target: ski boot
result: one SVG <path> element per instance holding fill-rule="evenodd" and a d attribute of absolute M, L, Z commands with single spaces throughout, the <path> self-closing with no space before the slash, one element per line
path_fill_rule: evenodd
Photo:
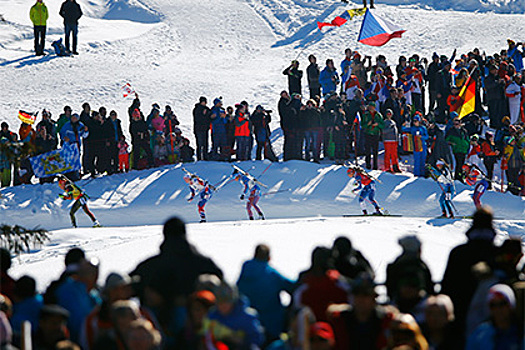
<path fill-rule="evenodd" d="M 363 215 L 367 216 L 368 214 L 367 210 L 362 210 L 363 214 Z"/>
<path fill-rule="evenodd" d="M 251 216 L 250 215 L 249 220 L 254 220 L 254 218 L 255 217 Z"/>
<path fill-rule="evenodd" d="M 443 211 L 441 216 L 437 217 L 440 218 L 447 218 L 447 215 L 445 211 Z"/>
<path fill-rule="evenodd" d="M 93 227 L 96 228 L 102 227 L 98 220 L 95 220 L 93 223 Z"/>
<path fill-rule="evenodd" d="M 261 220 L 265 220 L 264 214 L 260 213 L 262 214 L 259 214 L 259 219 Z"/>
<path fill-rule="evenodd" d="M 380 208 L 376 208 L 376 209 L 373 215 L 378 216 L 382 216 L 385 215 L 381 212 Z"/>
<path fill-rule="evenodd" d="M 204 219 L 201 219 L 199 223 L 206 223 L 206 219 L 202 218 Z"/>

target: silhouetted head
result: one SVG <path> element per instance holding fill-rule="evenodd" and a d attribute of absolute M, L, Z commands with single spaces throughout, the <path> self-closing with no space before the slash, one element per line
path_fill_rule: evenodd
<path fill-rule="evenodd" d="M 10 252 L 6 249 L 4 248 L 0 248 L 0 267 L 2 272 L 7 272 L 11 266 L 12 263 L 11 256 Z"/>
<path fill-rule="evenodd" d="M 255 250 L 254 258 L 257 260 L 264 261 L 268 262 L 270 259 L 270 248 L 268 245 L 264 244 L 258 244 Z"/>
<path fill-rule="evenodd" d="M 337 256 L 345 256 L 349 254 L 352 250 L 353 249 L 351 241 L 346 237 L 342 236 L 339 236 L 334 242 L 333 249 Z"/>
<path fill-rule="evenodd" d="M 331 250 L 325 247 L 317 247 L 313 250 L 311 260 L 313 269 L 314 268 L 318 268 L 326 271 L 327 270 L 329 269 L 330 265 Z"/>
<path fill-rule="evenodd" d="M 185 222 L 180 219 L 181 218 L 176 217 L 172 217 L 164 224 L 163 233 L 165 238 L 172 237 L 176 237 L 185 236 L 186 232 L 185 226 Z"/>

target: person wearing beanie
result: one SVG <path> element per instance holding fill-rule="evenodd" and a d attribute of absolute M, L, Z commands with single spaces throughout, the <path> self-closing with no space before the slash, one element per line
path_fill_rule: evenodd
<path fill-rule="evenodd" d="M 509 286 L 502 284 L 496 284 L 489 289 L 486 301 L 489 307 L 490 313 L 490 320 L 477 327 L 467 340 L 466 350 L 503 349 L 521 349 L 522 343 L 522 337 L 516 317 L 516 300 L 514 292 Z"/>
<path fill-rule="evenodd" d="M 193 110 L 193 129 L 196 140 L 196 144 L 197 160 L 208 160 L 208 152 L 209 133 L 211 122 L 211 111 L 209 107 L 207 107 L 207 100 L 205 96 L 201 96 L 198 103 L 195 106 Z"/>
<path fill-rule="evenodd" d="M 340 82 L 339 75 L 335 67 L 332 59 L 326 59 L 326 66 L 321 72 L 319 78 L 319 82 L 322 88 L 323 95 L 326 95 L 336 91 L 337 90 L 337 86 Z"/>
<path fill-rule="evenodd" d="M 522 104 L 521 106 L 522 98 L 522 78 L 520 74 L 515 74 L 510 81 L 507 86 L 505 90 L 506 97 L 508 98 L 509 115 L 511 120 L 511 125 L 515 125 L 522 121 L 521 114 L 522 116 Z"/>
<path fill-rule="evenodd" d="M 261 325 L 256 311 L 248 307 L 242 298 L 239 298 L 238 291 L 236 287 L 224 282 L 213 291 L 216 298 L 216 307 L 209 313 L 208 318 L 204 320 L 204 328 L 205 332 L 210 332 L 214 340 L 224 343 L 228 348 L 243 349 L 256 349 L 261 348 L 265 340 L 264 330 Z"/>
<path fill-rule="evenodd" d="M 467 243 L 462 244 L 454 248 L 450 253 L 441 286 L 441 293 L 448 295 L 453 301 L 456 312 L 456 322 L 461 334 L 464 334 L 466 325 L 466 318 L 469 306 L 479 283 L 475 275 L 472 270 L 473 266 L 480 262 L 485 262 L 489 267 L 493 268 L 496 251 L 494 240 L 496 233 L 493 227 L 493 217 L 492 210 L 488 207 L 482 207 L 474 212 L 472 225 L 466 233 L 468 239 Z"/>
<path fill-rule="evenodd" d="M 523 61 L 523 57 L 525 57 L 525 52 L 524 47 L 522 42 L 520 42 L 516 43 L 516 42 L 510 39 L 507 40 L 508 45 L 507 56 L 512 59 L 514 65 L 516 69 L 516 71 L 520 72 L 524 67 Z M 521 46 L 522 50 L 521 51 L 517 48 Z"/>

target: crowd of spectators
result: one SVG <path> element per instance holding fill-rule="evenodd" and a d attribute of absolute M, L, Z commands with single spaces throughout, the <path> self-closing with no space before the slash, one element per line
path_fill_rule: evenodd
<path fill-rule="evenodd" d="M 327 59 L 325 68 L 319 67 L 316 56 L 310 54 L 306 75 L 310 99 L 303 98 L 303 71 L 299 69 L 299 63 L 296 59 L 282 73 L 288 77 L 288 90 L 281 92 L 278 108 L 284 137 L 284 160 L 295 159 L 309 160 L 317 162 L 321 159 L 332 159 L 339 163 L 364 156 L 366 169 L 379 169 L 378 152 L 382 140 L 385 152 L 382 170 L 396 172 L 403 170 L 399 166 L 399 156 L 413 154 L 414 176 L 427 176 L 426 164 L 434 165 L 440 159 L 455 170 L 455 179 L 463 181 L 461 170 L 465 162 L 479 166 L 490 182 L 495 179 L 494 169 L 496 164 L 505 172 L 505 176 L 497 174 L 501 183 L 505 177 L 509 190 L 514 194 L 524 193 L 525 136 L 524 131 L 525 119 L 524 115 L 525 91 L 523 76 L 523 58 L 525 54 L 523 44 L 508 39 L 508 48 L 489 56 L 476 49 L 462 55 L 453 53 L 451 57 L 434 53 L 430 62 L 416 54 L 409 57 L 401 56 L 395 65 L 390 65 L 384 55 L 378 55 L 373 63 L 371 56 L 364 56 L 348 48 L 338 70 L 333 59 Z M 473 112 L 460 117 L 463 100 L 459 95 L 469 80 L 475 85 L 475 108 Z"/>
<path fill-rule="evenodd" d="M 416 235 L 408 235 L 398 239 L 403 253 L 386 266 L 386 280 L 382 287 L 377 285 L 373 266 L 382 266 L 377 262 L 371 264 L 346 236 L 337 237 L 332 247 L 318 246 L 312 251 L 310 267 L 293 279 L 286 278 L 271 264 L 271 248 L 264 244 L 257 245 L 253 258 L 243 263 L 236 285 L 224 281 L 222 270 L 209 258 L 202 255 L 187 241 L 184 223 L 176 217 L 167 221 L 163 229 L 164 238 L 159 254 L 143 261 L 130 274 L 111 272 L 102 286 L 98 286 L 99 261 L 75 247 L 66 254 L 64 272 L 41 294 L 36 292 L 34 279 L 28 275 L 15 280 L 8 275 L 12 257 L 7 250 L 1 249 L 0 339 L 2 346 L 19 346 L 21 339 L 32 339 L 34 349 L 243 349 L 350 349 L 445 350 L 524 349 L 523 320 L 525 277 L 523 268 L 519 263 L 523 256 L 521 241 L 509 237 L 496 247 L 491 209 L 481 208 L 474 215 L 472 225 L 466 233 L 467 242 L 451 250 L 442 281 L 436 282 L 422 256 L 422 243 Z M 32 335 L 24 335 L 21 326 L 25 320 L 31 324 Z M 282 293 L 288 294 L 289 304 L 283 303 Z"/>

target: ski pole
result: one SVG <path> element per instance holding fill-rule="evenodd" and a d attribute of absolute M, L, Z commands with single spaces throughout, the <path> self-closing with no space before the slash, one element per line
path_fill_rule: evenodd
<path fill-rule="evenodd" d="M 258 177 L 259 178 L 261 178 L 270 167 L 273 163 L 273 162 L 269 164 Z"/>

